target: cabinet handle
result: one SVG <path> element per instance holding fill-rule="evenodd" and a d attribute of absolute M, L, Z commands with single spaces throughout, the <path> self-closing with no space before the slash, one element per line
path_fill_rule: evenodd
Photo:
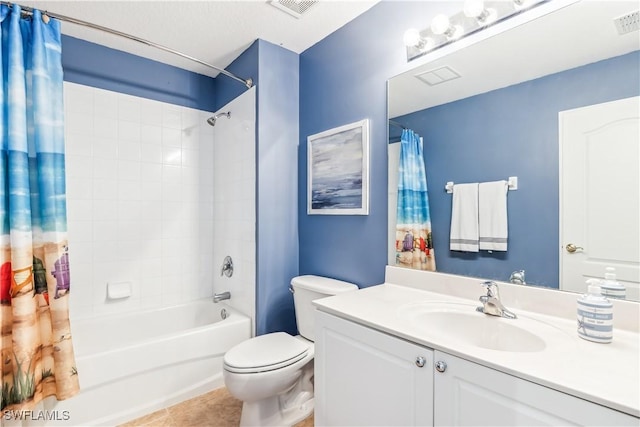
<path fill-rule="evenodd" d="M 426 363 L 426 359 L 422 356 L 418 356 L 415 361 L 416 366 L 420 367 L 421 369 Z"/>
<path fill-rule="evenodd" d="M 435 363 L 435 367 L 438 372 L 442 372 L 441 373 L 446 371 L 447 366 L 446 362 L 442 361 L 438 361 Z"/>

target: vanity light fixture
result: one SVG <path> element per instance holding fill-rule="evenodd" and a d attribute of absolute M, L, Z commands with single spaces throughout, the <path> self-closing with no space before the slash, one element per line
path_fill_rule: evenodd
<path fill-rule="evenodd" d="M 480 30 L 537 6 L 553 0 L 513 0 L 509 1 L 501 0 L 486 1 L 482 0 L 465 0 L 463 11 L 451 16 L 440 14 L 434 16 L 428 28 L 421 31 L 414 29 L 410 29 L 405 32 L 403 40 L 407 50 L 407 60 L 410 61 Z"/>

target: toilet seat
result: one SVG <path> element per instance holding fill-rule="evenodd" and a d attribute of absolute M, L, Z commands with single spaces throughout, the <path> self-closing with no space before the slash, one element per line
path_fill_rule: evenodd
<path fill-rule="evenodd" d="M 235 373 L 257 373 L 270 371 L 282 368 L 293 364 L 301 360 L 307 356 L 309 350 L 310 344 L 303 341 L 283 332 L 277 332 L 256 337 L 243 342 L 229 350 L 224 357 L 224 367 L 227 371 Z"/>

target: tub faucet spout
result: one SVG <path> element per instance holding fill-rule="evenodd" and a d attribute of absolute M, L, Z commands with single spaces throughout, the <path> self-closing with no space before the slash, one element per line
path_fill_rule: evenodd
<path fill-rule="evenodd" d="M 229 290 L 225 292 L 219 293 L 215 293 L 213 297 L 213 302 L 216 303 L 217 303 L 223 300 L 227 300 L 231 298 Z"/>

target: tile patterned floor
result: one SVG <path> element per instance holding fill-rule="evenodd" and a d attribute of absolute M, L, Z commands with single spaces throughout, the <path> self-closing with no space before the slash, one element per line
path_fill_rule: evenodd
<path fill-rule="evenodd" d="M 160 410 L 124 424 L 119 427 L 186 427 L 190 426 L 207 427 L 235 427 L 239 425 L 242 403 L 230 395 L 224 387 L 167 408 Z M 314 427 L 313 415 L 293 427 Z"/>

